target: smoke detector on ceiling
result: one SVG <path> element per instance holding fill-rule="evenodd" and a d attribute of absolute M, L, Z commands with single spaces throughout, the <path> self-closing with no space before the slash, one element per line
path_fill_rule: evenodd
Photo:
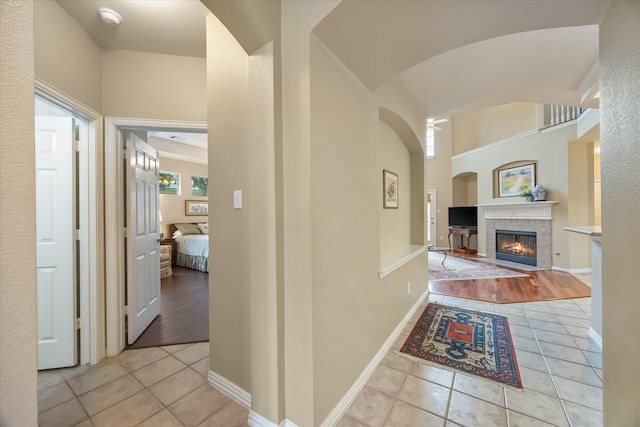
<path fill-rule="evenodd" d="M 109 8 L 103 7 L 98 8 L 98 12 L 103 22 L 109 25 L 114 26 L 118 26 L 122 21 L 121 15 L 114 10 Z"/>

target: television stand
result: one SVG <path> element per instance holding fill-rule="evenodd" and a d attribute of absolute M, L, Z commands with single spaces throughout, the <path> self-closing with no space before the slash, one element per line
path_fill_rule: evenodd
<path fill-rule="evenodd" d="M 476 243 L 477 241 L 477 228 L 467 228 L 453 227 L 449 227 L 448 239 L 449 241 L 449 249 L 467 254 L 477 253 L 477 250 L 473 250 L 469 248 L 470 244 L 470 237 L 476 234 Z M 451 235 L 461 235 L 461 247 L 456 249 L 452 249 Z M 465 235 L 467 238 L 467 247 L 464 246 L 464 239 Z"/>

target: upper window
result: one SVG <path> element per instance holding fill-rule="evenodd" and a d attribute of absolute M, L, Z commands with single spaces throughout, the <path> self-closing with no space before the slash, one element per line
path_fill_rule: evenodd
<path fill-rule="evenodd" d="M 435 140 L 434 119 L 427 119 L 426 134 L 426 157 L 431 158 L 435 157 Z"/>
<path fill-rule="evenodd" d="M 159 194 L 166 194 L 179 195 L 180 191 L 179 174 L 174 172 L 160 171 L 159 174 Z"/>
<path fill-rule="evenodd" d="M 208 178 L 199 176 L 191 176 L 191 190 L 193 196 L 208 196 Z"/>

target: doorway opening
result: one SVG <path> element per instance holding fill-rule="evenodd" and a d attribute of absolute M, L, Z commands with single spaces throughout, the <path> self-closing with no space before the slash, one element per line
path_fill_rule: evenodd
<path fill-rule="evenodd" d="M 175 121 L 110 118 L 105 118 L 105 175 L 115 177 L 105 183 L 105 210 L 107 234 L 105 240 L 106 254 L 107 258 L 111 258 L 115 262 L 107 264 L 106 273 L 108 285 L 106 291 L 107 329 L 107 356 L 114 356 L 120 353 L 126 346 L 125 319 L 125 277 L 127 264 L 124 246 L 125 205 L 124 164 L 122 160 L 125 144 L 124 133 L 129 132 L 146 138 L 148 132 L 184 132 L 207 133 L 207 123 L 180 122 Z M 168 220 L 164 212 L 162 212 L 163 220 Z"/>

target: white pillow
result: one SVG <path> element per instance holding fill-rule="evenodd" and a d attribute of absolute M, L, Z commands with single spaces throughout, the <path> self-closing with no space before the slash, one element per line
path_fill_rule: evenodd
<path fill-rule="evenodd" d="M 208 223 L 197 223 L 198 227 L 202 233 L 203 234 L 209 234 L 208 229 Z"/>
<path fill-rule="evenodd" d="M 175 238 L 182 235 L 182 232 L 179 230 L 177 230 L 174 232 L 172 237 Z"/>

